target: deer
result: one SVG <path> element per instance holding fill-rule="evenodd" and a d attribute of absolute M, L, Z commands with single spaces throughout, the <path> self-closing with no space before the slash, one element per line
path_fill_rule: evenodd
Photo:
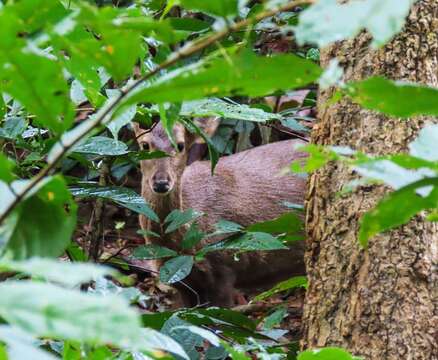
<path fill-rule="evenodd" d="M 283 214 L 287 210 L 281 202 L 303 203 L 306 179 L 296 175 L 279 175 L 293 161 L 304 157 L 305 154 L 294 149 L 298 145 L 302 144 L 302 140 L 287 140 L 256 147 L 242 152 L 220 158 L 212 175 L 210 161 L 195 161 L 187 166 L 187 161 L 190 148 L 198 139 L 178 123 L 173 128 L 176 149 L 172 144 L 160 123 L 147 133 L 134 123 L 134 129 L 140 148 L 146 150 L 160 150 L 168 153 L 169 157 L 141 161 L 142 185 L 142 195 L 159 217 L 160 224 L 140 215 L 140 225 L 142 229 L 159 233 L 160 237 L 145 236 L 146 243 L 167 247 L 178 251 L 183 234 L 177 231 L 166 235 L 163 228 L 163 221 L 173 209 L 185 210 L 190 208 L 207 214 L 196 221 L 203 232 L 212 232 L 216 223 L 221 219 L 235 222 L 243 226 L 247 226 L 257 222 L 271 220 Z M 204 260 L 195 264 L 190 275 L 185 280 L 189 286 L 177 285 L 184 306 L 191 307 L 201 302 L 216 306 L 231 307 L 236 304 L 236 299 L 252 292 L 266 289 L 282 280 L 305 273 L 304 258 L 304 241 L 299 241 L 289 250 L 243 253 L 237 262 L 229 251 L 208 253 Z M 204 119 L 203 129 L 211 134 L 215 128 L 208 119 Z M 201 242 L 200 246 L 220 241 L 220 237 L 209 237 Z M 154 264 L 156 271 L 161 266 L 161 260 L 157 260 Z"/>

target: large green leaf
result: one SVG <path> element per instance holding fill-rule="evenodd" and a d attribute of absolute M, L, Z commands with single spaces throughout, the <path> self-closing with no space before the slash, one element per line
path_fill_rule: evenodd
<path fill-rule="evenodd" d="M 216 1 L 194 0 L 179 0 L 183 7 L 189 10 L 195 10 L 207 13 L 208 14 L 216 16 L 225 17 L 231 15 L 236 15 L 238 10 L 238 0 L 224 0 Z"/>
<path fill-rule="evenodd" d="M 20 360 L 24 359 L 41 360 L 54 360 L 58 359 L 58 358 L 43 350 L 39 349 L 36 345 L 36 339 L 30 336 L 26 333 L 16 328 L 10 326 L 2 325 L 0 327 L 0 340 L 7 345 L 8 360 Z M 0 359 L 2 359 L 1 354 L 0 350 Z"/>
<path fill-rule="evenodd" d="M 145 216 L 154 221 L 159 222 L 159 219 L 157 215 L 141 196 L 131 189 L 120 187 L 103 187 L 87 185 L 82 187 L 73 187 L 70 189 L 73 195 L 77 197 L 97 197 L 107 199 L 115 202 L 120 205 Z"/>
<path fill-rule="evenodd" d="M 334 347 L 327 347 L 327 348 L 307 350 L 299 354 L 297 360 L 361 360 L 362 358 L 351 355 L 350 353 L 343 349 Z"/>
<path fill-rule="evenodd" d="M 273 234 L 279 234 L 283 233 L 290 234 L 295 234 L 299 232 L 303 231 L 303 221 L 294 213 L 290 212 L 282 215 L 276 219 L 268 221 L 257 223 L 249 226 L 246 230 L 252 232 L 267 232 Z"/>
<path fill-rule="evenodd" d="M 192 209 L 188 209 L 184 211 L 182 211 L 175 209 L 168 215 L 164 221 L 167 225 L 165 233 L 171 233 L 179 228 L 183 225 L 188 223 L 202 216 L 202 213 L 199 212 Z"/>
<path fill-rule="evenodd" d="M 295 35 L 299 44 L 308 43 L 316 44 L 321 48 L 333 42 L 342 40 L 356 36 L 361 30 L 366 29 L 373 35 L 373 45 L 378 46 L 382 45 L 388 41 L 401 30 L 404 24 L 413 0 L 388 0 L 384 1 L 378 0 L 354 1 L 346 3 L 340 3 L 336 0 L 319 1 L 319 2 L 305 10 L 300 14 L 298 26 L 295 29 Z"/>
<path fill-rule="evenodd" d="M 361 220 L 361 225 L 359 233 L 359 240 L 362 246 L 366 247 L 370 238 L 380 232 L 391 229 L 408 222 L 412 217 L 421 211 L 427 209 L 434 209 L 438 208 L 438 177 L 433 178 L 428 178 L 415 182 L 392 193 L 382 200 L 379 203 L 374 209 L 364 215 Z M 428 196 L 420 196 L 418 193 L 419 189 L 427 190 Z M 430 189 L 431 185 L 434 188 Z"/>
<path fill-rule="evenodd" d="M 107 128 L 111 131 L 111 133 L 116 140 L 120 129 L 124 126 L 130 123 L 133 119 L 136 113 L 137 107 L 133 105 L 124 110 L 122 113 L 120 113 L 112 119 L 110 123 L 107 124 Z M 121 92 L 115 90 L 107 90 L 107 93 L 110 99 L 116 96 Z"/>
<path fill-rule="evenodd" d="M 76 340 L 99 343 L 110 343 L 124 347 L 133 346 L 132 341 L 138 339 L 138 334 L 133 333 L 140 328 L 139 319 L 135 311 L 129 308 L 128 304 L 120 298 L 113 296 L 100 296 L 82 293 L 76 290 L 68 290 L 50 284 L 36 283 L 28 281 L 13 281 L 0 284 L 1 293 L 8 295 L 0 298 L 0 315 L 9 323 L 33 335 Z"/>
<path fill-rule="evenodd" d="M 191 324 L 181 319 L 175 314 L 166 321 L 162 327 L 161 332 L 171 337 L 181 345 L 190 357 L 190 359 L 194 360 L 199 358 L 199 354 L 197 351 L 196 347 L 199 347 L 203 345 L 203 339 L 202 337 L 187 330 L 188 329 L 181 328 L 181 326 L 189 326 Z"/>
<path fill-rule="evenodd" d="M 228 249 L 232 250 L 247 251 L 261 251 L 280 250 L 289 249 L 282 242 L 275 237 L 267 233 L 261 232 L 246 232 L 248 233 L 234 235 L 229 238 L 214 244 L 206 246 L 201 250 L 200 255 L 208 252 Z"/>
<path fill-rule="evenodd" d="M 61 255 L 68 245 L 76 225 L 76 214 L 77 206 L 73 201 L 62 177 L 54 177 L 47 180 L 43 186 L 24 200 L 5 222 L 0 230 L 0 247 L 3 241 L 4 251 L 15 259 L 22 259 L 35 256 L 48 257 L 55 257 Z M 0 182 L 0 191 L 1 197 L 4 202 L 1 207 L 11 202 L 15 197 L 4 184 Z M 16 185 L 15 190 L 20 188 Z"/>
<path fill-rule="evenodd" d="M 102 296 L 84 293 L 77 290 L 68 290 L 54 285 L 27 281 L 11 281 L 0 285 L 0 293 L 8 295 L 0 297 L 0 316 L 9 323 L 35 336 L 75 340 L 95 344 L 109 344 L 125 349 L 151 351 L 155 349 L 160 349 L 174 353 L 188 359 L 181 347 L 171 339 L 150 329 L 141 329 L 139 316 L 122 298 L 112 295 Z"/>
<path fill-rule="evenodd" d="M 73 108 L 70 102 L 68 87 L 63 75 L 61 66 L 52 59 L 29 52 L 24 52 L 16 49 L 11 50 L 0 47 L 0 78 L 3 90 L 19 101 L 26 107 L 28 111 L 33 113 L 37 116 L 36 120 L 41 126 L 46 127 L 56 132 L 61 132 L 69 127 L 73 120 Z"/>
<path fill-rule="evenodd" d="M 11 118 L 7 118 L 3 125 L 0 129 L 0 137 L 6 138 L 7 139 L 11 139 L 15 140 L 16 139 L 23 134 L 27 127 L 27 123 L 24 118 L 20 117 L 9 117 Z"/>
<path fill-rule="evenodd" d="M 377 160 L 372 159 L 354 166 L 353 169 L 363 176 L 368 178 L 382 181 L 386 184 L 389 185 L 395 189 L 399 189 L 402 187 L 420 180 L 426 177 L 430 177 L 435 175 L 435 172 L 427 168 L 422 168 L 414 170 L 405 168 L 389 160 L 384 159 L 382 160 L 377 159 Z M 419 190 L 418 193 L 427 194 L 427 192 Z"/>
<path fill-rule="evenodd" d="M 73 152 L 105 156 L 112 156 L 123 155 L 128 153 L 128 146 L 124 143 L 120 141 L 106 137 L 102 136 L 95 136 L 89 138 L 77 145 L 72 149 Z"/>
<path fill-rule="evenodd" d="M 176 70 L 160 78 L 149 86 L 137 92 L 126 101 L 125 105 L 133 104 L 141 102 L 151 102 L 155 103 L 168 102 L 174 102 L 199 99 L 204 97 L 238 95 L 261 96 L 269 94 L 279 90 L 285 90 L 304 86 L 316 80 L 321 73 L 321 69 L 314 63 L 290 54 L 267 57 L 258 56 L 249 51 L 243 51 L 230 55 L 225 58 L 218 58 L 208 61 L 202 61 Z"/>
<path fill-rule="evenodd" d="M 173 257 L 179 255 L 175 251 L 165 247 L 161 247 L 157 245 L 153 244 L 149 244 L 147 245 L 141 246 L 136 248 L 133 253 L 132 256 L 137 259 L 157 259 L 169 257 Z"/>
<path fill-rule="evenodd" d="M 68 10 L 62 6 L 62 5 L 58 0 L 54 1 L 38 0 L 29 0 L 16 2 L 11 6 L 6 6 L 5 11 L 13 13 L 22 20 L 22 23 L 26 32 L 30 34 L 34 33 L 38 30 L 41 30 L 49 25 L 56 24 L 66 16 L 68 15 Z"/>
<path fill-rule="evenodd" d="M 160 269 L 160 281 L 171 284 L 178 282 L 182 280 L 189 275 L 193 266 L 193 256 L 179 256 L 167 261 Z"/>
<path fill-rule="evenodd" d="M 281 115 L 276 114 L 263 111 L 262 109 L 252 108 L 244 104 L 233 104 L 217 98 L 210 98 L 208 99 L 196 100 L 184 102 L 181 109 L 180 115 L 184 116 L 197 117 L 216 115 L 225 118 L 258 122 L 263 122 L 282 118 Z"/>
<path fill-rule="evenodd" d="M 111 268 L 88 263 L 72 263 L 63 261 L 38 258 L 33 258 L 26 260 L 20 261 L 0 260 L 0 271 L 12 271 L 24 273 L 24 274 L 43 278 L 58 283 L 72 286 L 92 281 L 104 276 L 115 276 L 117 273 Z"/>
<path fill-rule="evenodd" d="M 256 331 L 256 326 L 255 322 L 243 314 L 239 312 L 227 309 L 212 307 L 213 308 L 201 309 L 196 309 L 188 311 L 196 318 L 200 318 L 205 317 L 212 321 L 212 323 L 205 323 L 208 325 L 216 324 L 216 325 L 225 323 L 239 327 L 241 327 L 251 331 Z"/>
<path fill-rule="evenodd" d="M 86 42 L 72 41 L 68 44 L 68 49 L 72 51 L 72 55 L 84 59 L 84 56 L 89 59 L 90 63 L 95 63 L 102 66 L 118 81 L 130 75 L 133 67 L 140 55 L 141 47 L 140 45 L 141 35 L 139 31 L 127 30 L 120 29 L 116 26 L 118 16 L 123 17 L 124 11 L 109 7 L 99 10 L 96 8 L 82 3 L 81 10 L 77 18 L 78 22 L 100 35 L 99 42 L 89 37 Z"/>
<path fill-rule="evenodd" d="M 12 171 L 14 167 L 14 165 L 12 161 L 7 158 L 4 154 L 0 153 L 0 181 L 7 182 L 11 182 L 14 178 L 13 174 L 12 176 Z"/>
<path fill-rule="evenodd" d="M 389 115 L 406 118 L 418 115 L 431 115 L 438 116 L 438 89 L 413 83 L 391 81 L 380 77 L 372 77 L 365 80 L 347 84 L 347 93 L 353 100 L 365 108 L 382 112 Z"/>

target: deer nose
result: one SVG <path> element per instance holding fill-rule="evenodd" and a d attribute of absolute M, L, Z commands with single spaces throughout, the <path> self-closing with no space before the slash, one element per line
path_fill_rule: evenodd
<path fill-rule="evenodd" d="M 162 180 L 158 180 L 154 181 L 153 186 L 153 190 L 157 193 L 167 193 L 170 189 L 170 184 L 169 180 L 165 179 L 160 179 Z"/>

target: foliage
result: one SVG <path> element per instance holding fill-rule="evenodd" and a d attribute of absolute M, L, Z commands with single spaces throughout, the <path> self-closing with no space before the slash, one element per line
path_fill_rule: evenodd
<path fill-rule="evenodd" d="M 307 85 L 339 86 L 337 101 L 346 95 L 361 106 L 394 116 L 437 115 L 437 88 L 376 78 L 343 84 L 338 66 L 324 75 L 316 62 L 320 52 L 304 43 L 323 45 L 355 36 L 363 28 L 372 33 L 374 45 L 382 45 L 401 30 L 412 0 L 380 2 L 376 0 L 340 4 L 336 1 L 291 1 L 249 2 L 233 0 L 209 1 L 192 0 L 114 1 L 21 0 L 0 2 L 0 81 L 0 199 L 0 268 L 7 280 L 0 283 L 0 359 L 140 359 L 144 358 L 213 359 L 296 358 L 296 349 L 280 342 L 272 330 L 285 315 L 282 309 L 272 312 L 261 331 L 251 318 L 229 309 L 201 308 L 142 314 L 130 304 L 141 293 L 115 285 L 125 281 L 115 270 L 102 266 L 54 260 L 67 253 L 71 260 L 103 259 L 99 251 L 93 254 L 71 240 L 78 229 L 78 204 L 92 203 L 95 228 L 110 201 L 134 216 L 140 214 L 157 223 L 161 220 L 143 198 L 124 184 L 139 161 L 168 156 L 161 152 L 137 151 L 124 132 L 134 121 L 150 128 L 158 117 L 169 134 L 177 121 L 206 142 L 213 170 L 219 158 L 218 143 L 229 153 L 234 131 L 253 123 L 262 126 L 277 123 L 302 135 L 313 118 L 301 112 L 314 103 L 314 93 L 284 109 L 264 103 L 261 96 L 294 98 Z M 309 157 L 305 164 L 293 164 L 294 170 L 313 171 L 331 161 L 342 160 L 367 179 L 377 180 L 396 189 L 363 217 L 358 238 L 364 246 L 372 236 L 400 225 L 422 211 L 429 211 L 429 220 L 436 220 L 438 197 L 437 125 L 428 125 L 410 145 L 410 153 L 373 157 L 344 148 L 308 146 Z M 301 218 L 291 212 L 271 221 L 245 227 L 221 220 L 213 234 L 202 233 L 196 223 L 203 214 L 190 210 L 172 212 L 162 224 L 165 233 L 183 232 L 181 250 L 149 245 L 137 248 L 132 255 L 139 260 L 166 259 L 160 270 L 160 280 L 169 283 L 182 282 L 195 263 L 213 251 L 263 251 L 285 249 L 290 242 L 303 238 Z M 270 55 L 256 46 L 267 28 L 283 35 L 293 30 L 298 44 L 295 53 Z M 234 127 L 217 140 L 207 138 L 192 118 L 212 115 L 226 119 Z M 297 359 L 355 359 L 343 349 L 331 348 L 301 352 Z M 272 295 L 306 285 L 306 278 L 291 278 L 254 298 L 263 301 Z M 203 240 L 218 235 L 225 239 L 207 247 Z M 146 236 L 161 236 L 150 232 Z"/>
<path fill-rule="evenodd" d="M 386 156 L 367 156 L 349 149 L 336 147 L 324 148 L 313 146 L 302 148 L 310 154 L 304 165 L 296 163 L 291 166 L 293 171 L 313 171 L 334 160 L 342 161 L 349 165 L 359 174 L 364 177 L 365 182 L 355 182 L 349 191 L 376 180 L 397 190 L 380 201 L 376 207 L 364 215 L 361 220 L 361 226 L 358 238 L 361 245 L 367 247 L 369 239 L 380 232 L 388 230 L 406 223 L 415 215 L 425 210 L 434 211 L 438 208 L 438 170 L 437 153 L 434 149 L 438 140 L 438 125 L 428 125 L 421 131 L 416 139 L 409 144 L 410 154 L 397 154 Z"/>

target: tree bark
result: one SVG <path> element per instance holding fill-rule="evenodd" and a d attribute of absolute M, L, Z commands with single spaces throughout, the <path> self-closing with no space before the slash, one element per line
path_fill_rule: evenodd
<path fill-rule="evenodd" d="M 438 287 L 437 272 L 438 224 L 427 222 L 421 214 L 406 225 L 372 238 L 368 250 L 360 249 L 357 238 L 360 217 L 377 203 L 388 190 L 382 186 L 363 186 L 346 195 L 338 195 L 343 186 L 357 176 L 349 169 L 339 164 L 332 163 L 309 178 L 306 206 L 306 222 L 308 237 L 306 260 L 309 282 L 303 319 L 304 329 L 302 348 L 315 348 L 327 346 L 340 346 L 367 359 L 438 359 Z M 412 81 L 438 87 L 438 0 L 421 0 L 414 5 L 404 30 L 384 48 L 376 50 L 370 48 L 370 36 L 364 32 L 352 40 L 338 43 L 323 50 L 320 58 L 324 67 L 332 57 L 337 57 L 345 71 L 345 81 L 358 80 L 375 75 L 382 75 L 390 79 Z M 333 90 L 321 91 L 319 99 L 319 121 L 312 134 L 312 142 L 317 144 L 347 146 L 372 154 L 386 154 L 406 151 L 408 143 L 414 139 L 421 128 L 428 122 L 437 122 L 436 118 L 418 117 L 407 120 L 394 119 L 363 109 L 346 99 L 327 107 L 327 101 L 333 94 Z"/>

